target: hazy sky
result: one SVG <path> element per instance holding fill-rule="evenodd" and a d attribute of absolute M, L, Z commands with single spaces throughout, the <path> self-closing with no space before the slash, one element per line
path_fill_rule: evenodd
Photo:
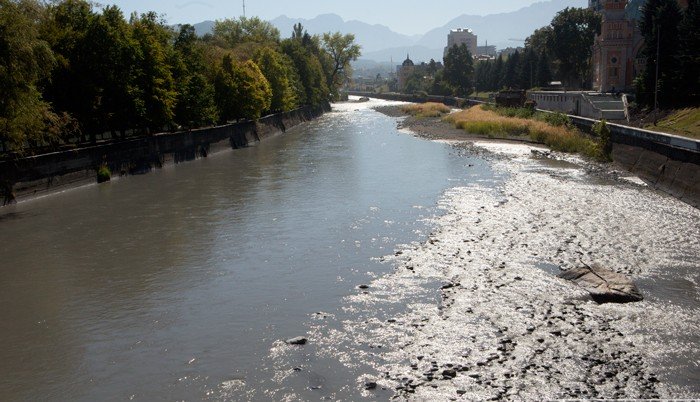
<path fill-rule="evenodd" d="M 258 16 L 268 20 L 281 15 L 299 18 L 313 18 L 319 14 L 332 13 L 338 14 L 346 20 L 360 20 L 364 22 L 389 26 L 394 31 L 406 34 L 422 34 L 431 29 L 443 25 L 453 18 L 462 14 L 483 15 L 516 10 L 542 0 L 448 0 L 436 1 L 414 0 L 246 0 L 246 16 Z M 104 4 L 117 4 L 127 15 L 134 11 L 154 11 L 166 15 L 169 23 L 195 23 L 203 21 L 242 16 L 242 0 L 180 0 L 166 1 L 144 0 L 100 0 Z"/>

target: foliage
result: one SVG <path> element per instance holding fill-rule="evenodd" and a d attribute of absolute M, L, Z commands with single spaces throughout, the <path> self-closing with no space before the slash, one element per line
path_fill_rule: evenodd
<path fill-rule="evenodd" d="M 0 150 L 16 152 L 39 147 L 53 147 L 70 142 L 96 141 L 98 136 L 116 138 L 182 127 L 192 128 L 209 125 L 217 121 L 245 118 L 254 119 L 268 112 L 288 111 L 302 104 L 316 105 L 328 101 L 350 74 L 350 63 L 360 55 L 352 35 L 328 34 L 323 37 L 309 35 L 300 24 L 296 25 L 291 38 L 282 40 L 278 30 L 268 22 L 255 17 L 217 21 L 213 34 L 198 37 L 191 25 L 182 25 L 176 32 L 154 13 L 132 14 L 128 20 L 117 6 L 102 6 L 86 0 L 0 0 Z"/>
<path fill-rule="evenodd" d="M 612 155 L 613 145 L 612 141 L 611 132 L 604 119 L 595 123 L 592 129 L 593 133 L 598 137 L 598 142 L 597 146 L 599 158 L 603 160 L 610 161 L 612 160 Z"/>
<path fill-rule="evenodd" d="M 298 74 L 299 82 L 297 94 L 301 104 L 318 104 L 328 100 L 330 92 L 327 84 L 328 78 L 324 72 L 323 67 L 316 52 L 318 52 L 317 43 L 306 34 L 296 39 L 288 39 L 282 42 L 282 50 L 291 60 Z"/>
<path fill-rule="evenodd" d="M 242 119 L 256 119 L 260 117 L 263 111 L 269 110 L 272 97 L 272 91 L 268 82 L 256 64 L 250 60 L 242 63 L 233 61 L 230 56 L 225 56 L 215 80 L 215 98 L 221 120 L 226 121 Z"/>
<path fill-rule="evenodd" d="M 269 83 L 272 91 L 272 95 L 270 111 L 275 112 L 288 111 L 294 109 L 297 105 L 298 100 L 292 82 L 294 78 L 291 72 L 293 64 L 288 57 L 269 48 L 265 47 L 256 52 L 255 63 L 259 66 L 261 71 Z"/>
<path fill-rule="evenodd" d="M 137 18 L 133 15 L 131 23 L 135 42 L 138 50 L 136 60 L 136 68 L 134 80 L 136 90 L 136 126 L 152 131 L 160 130 L 173 121 L 176 96 L 171 68 L 168 62 L 171 57 L 172 49 L 168 45 L 171 34 L 167 28 L 154 12 L 149 12 Z"/>
<path fill-rule="evenodd" d="M 262 20 L 257 17 L 250 18 L 242 17 L 239 19 L 227 19 L 215 21 L 213 32 L 214 39 L 221 46 L 232 48 L 245 43 L 270 44 L 280 42 L 280 31 L 270 23 Z"/>
<path fill-rule="evenodd" d="M 44 10 L 39 3 L 31 0 L 18 1 L 0 0 L 0 87 L 0 144 L 5 150 L 20 151 L 25 144 L 36 144 L 40 145 L 57 140 L 58 135 L 51 135 L 47 128 L 57 117 L 51 110 L 50 105 L 42 98 L 39 83 L 48 76 L 54 63 L 54 57 L 47 43 L 40 38 L 38 26 Z"/>
<path fill-rule="evenodd" d="M 98 168 L 97 173 L 97 182 L 99 183 L 103 183 L 111 180 L 111 171 L 107 165 L 103 164 Z"/>
<path fill-rule="evenodd" d="M 323 36 L 323 47 L 329 56 L 332 62 L 332 69 L 328 81 L 328 86 L 333 91 L 333 95 L 337 97 L 337 91 L 348 79 L 351 75 L 351 69 L 350 62 L 356 60 L 360 55 L 360 46 L 354 43 L 355 37 L 351 34 L 342 35 L 340 32 L 334 33 L 325 33 Z"/>
<path fill-rule="evenodd" d="M 663 107 L 678 103 L 677 94 L 687 92 L 680 89 L 684 84 L 679 79 L 685 75 L 680 69 L 681 65 L 675 59 L 679 52 L 679 21 L 682 17 L 680 9 L 675 0 L 649 0 L 643 7 L 639 26 L 645 42 L 643 54 L 646 59 L 646 67 L 637 79 L 636 83 L 637 91 L 637 102 L 642 105 L 654 107 L 655 92 L 658 84 L 658 97 L 659 105 Z M 659 71 L 659 79 L 657 84 L 656 77 L 657 66 Z M 696 54 L 700 51 L 696 48 L 690 52 Z M 691 82 L 697 81 L 697 77 L 691 77 Z M 698 30 L 696 26 L 691 30 Z"/>
<path fill-rule="evenodd" d="M 466 97 L 472 92 L 472 83 L 474 74 L 473 59 L 465 43 L 459 46 L 455 45 L 447 51 L 444 61 L 444 81 L 454 88 L 454 95 Z"/>
<path fill-rule="evenodd" d="M 695 72 L 700 63 L 700 25 L 700 0 L 688 0 L 688 6 L 678 27 L 679 35 L 679 50 L 677 55 L 678 67 L 682 84 L 682 90 L 677 93 L 679 97 L 679 103 L 686 105 L 696 105 L 700 104 L 700 75 Z"/>
<path fill-rule="evenodd" d="M 192 25 L 183 25 L 174 43 L 175 57 L 173 61 L 173 73 L 177 95 L 175 110 L 175 122 L 181 126 L 190 127 L 197 127 L 209 125 L 218 120 L 218 113 L 214 101 L 214 91 L 213 86 L 206 76 L 207 71 L 205 66 L 203 50 L 199 43 Z"/>
<path fill-rule="evenodd" d="M 562 80 L 572 87 L 585 87 L 584 82 L 591 76 L 591 67 L 592 49 L 595 36 L 600 33 L 602 21 L 600 15 L 588 8 L 567 8 L 557 13 L 551 24 L 551 33 L 547 41 L 547 47 L 552 55 L 557 59 L 559 67 L 559 74 Z"/>

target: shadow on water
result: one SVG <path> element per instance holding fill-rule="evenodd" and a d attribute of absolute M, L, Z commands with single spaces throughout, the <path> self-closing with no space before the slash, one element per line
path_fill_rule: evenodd
<path fill-rule="evenodd" d="M 266 358 L 278 340 L 305 334 L 310 313 L 341 310 L 341 299 L 370 277 L 391 269 L 371 259 L 391 252 L 396 245 L 422 239 L 427 230 L 424 220 L 436 212 L 434 207 L 444 190 L 462 181 L 490 179 L 490 169 L 484 162 L 474 161 L 466 172 L 464 159 L 446 145 L 427 142 L 397 132 L 395 120 L 352 104 L 353 110 L 340 110 L 255 146 L 157 170 L 147 175 L 126 177 L 109 184 L 78 189 L 12 206 L 12 212 L 0 214 L 0 252 L 6 263 L 0 273 L 0 343 L 8 346 L 0 349 L 0 400 L 55 399 L 88 400 L 119 399 L 201 399 L 205 397 L 260 399 L 277 387 L 275 364 Z M 293 393 L 314 399 L 320 390 L 341 397 L 356 397 L 355 375 L 334 358 L 303 355 L 299 380 L 291 384 Z"/>

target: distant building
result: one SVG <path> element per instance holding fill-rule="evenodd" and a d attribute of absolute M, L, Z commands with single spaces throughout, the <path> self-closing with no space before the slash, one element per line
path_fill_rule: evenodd
<path fill-rule="evenodd" d="M 589 7 L 601 13 L 602 17 L 601 34 L 596 37 L 594 42 L 592 62 L 593 68 L 593 89 L 602 92 L 613 90 L 632 90 L 634 80 L 643 70 L 646 64 L 642 51 L 644 47 L 644 41 L 638 26 L 638 21 L 641 17 L 641 12 L 646 0 L 589 0 Z M 687 7 L 687 1 L 679 0 L 680 7 Z"/>
<path fill-rule="evenodd" d="M 405 91 L 408 81 L 412 75 L 416 74 L 420 75 L 425 79 L 431 79 L 437 71 L 441 71 L 444 67 L 441 62 L 434 62 L 432 59 L 430 63 L 421 62 L 420 64 L 415 64 L 410 58 L 408 54 L 406 60 L 401 65 L 397 66 L 397 86 L 399 91 L 401 92 Z"/>
<path fill-rule="evenodd" d="M 524 49 L 523 47 L 518 47 L 512 48 L 514 47 L 508 47 L 498 52 L 498 54 L 505 57 L 509 56 L 513 54 L 517 51 L 517 52 L 521 53 L 525 50 Z"/>
<path fill-rule="evenodd" d="M 397 73 L 398 87 L 401 92 L 405 88 L 409 78 L 415 71 L 416 67 L 413 61 L 411 60 L 408 54 L 406 60 L 399 66 L 397 66 Z"/>
<path fill-rule="evenodd" d="M 462 28 L 450 30 L 448 37 L 447 45 L 444 50 L 444 56 L 446 56 L 449 49 L 456 45 L 459 46 L 462 44 L 466 44 L 467 48 L 472 55 L 472 56 L 476 56 L 478 54 L 477 43 L 477 36 L 470 29 Z"/>
<path fill-rule="evenodd" d="M 496 46 L 486 44 L 485 46 L 478 46 L 476 56 L 480 57 L 484 56 L 491 57 L 495 57 L 497 54 Z"/>

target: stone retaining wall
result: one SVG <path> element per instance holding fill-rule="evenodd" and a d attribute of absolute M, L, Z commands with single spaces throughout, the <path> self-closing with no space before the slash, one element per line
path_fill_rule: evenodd
<path fill-rule="evenodd" d="M 287 112 L 264 117 L 258 120 L 186 131 L 156 134 L 152 136 L 130 139 L 23 158 L 10 161 L 0 161 L 0 198 L 5 202 L 34 197 L 45 193 L 57 191 L 68 186 L 75 186 L 95 182 L 97 168 L 105 163 L 114 175 L 141 174 L 170 163 L 178 163 L 191 160 L 224 150 L 244 147 L 280 133 L 291 127 L 320 116 L 326 111 L 330 110 L 330 104 L 319 106 L 310 106 Z"/>

